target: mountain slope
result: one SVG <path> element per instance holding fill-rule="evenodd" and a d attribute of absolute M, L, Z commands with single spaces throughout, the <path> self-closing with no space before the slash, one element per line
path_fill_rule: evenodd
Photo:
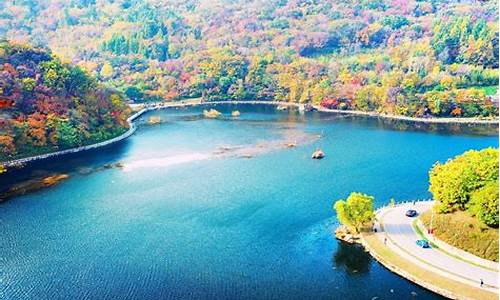
<path fill-rule="evenodd" d="M 494 104 L 498 75 L 498 9 L 496 1 L 423 0 L 329 1 L 305 0 L 253 1 L 241 0 L 167 0 L 80 0 L 20 1 L 8 0 L 0 3 L 0 34 L 10 39 L 48 46 L 57 54 L 76 63 L 136 101 L 163 100 L 202 96 L 209 100 L 249 99 L 321 103 L 328 108 L 349 109 L 413 116 L 460 117 L 495 116 L 499 110 Z"/>

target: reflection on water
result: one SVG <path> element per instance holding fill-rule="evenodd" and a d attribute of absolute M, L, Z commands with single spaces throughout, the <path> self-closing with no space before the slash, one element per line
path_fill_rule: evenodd
<path fill-rule="evenodd" d="M 498 124 L 484 124 L 440 123 L 427 123 L 384 118 L 377 118 L 362 116 L 346 115 L 331 113 L 316 113 L 318 119 L 325 121 L 346 121 L 363 126 L 374 126 L 385 130 L 429 132 L 450 135 L 451 134 L 487 136 L 499 135 L 499 128 Z"/>
<path fill-rule="evenodd" d="M 386 130 L 431 132 L 443 134 L 478 135 L 485 136 L 499 135 L 499 124 L 476 124 L 454 123 L 427 123 L 386 118 L 382 118 L 334 113 L 318 112 L 300 113 L 296 107 L 290 107 L 285 111 L 277 111 L 274 105 L 262 105 L 226 104 L 208 105 L 228 116 L 232 110 L 238 109 L 243 115 L 247 112 L 271 113 L 277 117 L 272 119 L 273 122 L 298 123 L 302 123 L 309 120 L 316 121 L 344 121 L 362 126 L 372 126 Z M 240 118 L 237 119 L 225 117 L 221 120 L 244 122 L 261 122 L 272 121 L 268 119 L 264 120 L 259 120 Z M 204 118 L 199 107 L 200 113 L 196 116 L 190 116 L 193 120 Z"/>
<path fill-rule="evenodd" d="M 369 272 L 370 267 L 371 259 L 369 255 L 362 246 L 356 244 L 352 245 L 339 241 L 337 250 L 334 254 L 332 260 L 333 266 L 338 269 L 342 269 L 349 274 L 361 274 Z"/>
<path fill-rule="evenodd" d="M 210 157 L 209 155 L 200 153 L 186 153 L 188 154 L 183 154 L 171 156 L 164 157 L 152 158 L 142 160 L 138 160 L 125 163 L 123 169 L 125 172 L 129 172 L 139 168 L 167 167 L 173 165 L 196 161 L 200 160 L 209 159 Z"/>
<path fill-rule="evenodd" d="M 427 123 L 386 118 L 382 118 L 334 113 L 318 112 L 300 113 L 296 107 L 290 107 L 285 111 L 277 111 L 274 105 L 217 104 L 213 105 L 208 104 L 203 107 L 178 108 L 169 110 L 176 112 L 196 112 L 193 114 L 182 114 L 171 119 L 175 121 L 196 121 L 204 119 L 202 109 L 207 106 L 215 109 L 219 111 L 223 114 L 217 121 L 230 122 L 255 123 L 255 124 L 264 123 L 302 123 L 308 120 L 319 121 L 336 121 L 347 122 L 361 126 L 373 126 L 385 130 L 430 132 L 444 134 L 478 135 L 483 136 L 499 135 L 499 124 L 476 124 L 454 123 Z M 275 118 L 257 119 L 249 119 L 244 117 L 246 112 L 258 113 L 273 114 Z M 238 110 L 242 113 L 242 118 L 234 118 L 229 115 L 234 110 Z M 146 122 L 144 120 L 139 122 Z"/>
<path fill-rule="evenodd" d="M 110 164 L 116 164 L 129 147 L 128 140 L 124 140 L 112 145 L 101 148 L 95 149 L 73 154 L 68 154 L 61 157 L 56 157 L 30 163 L 27 167 L 18 169 L 14 168 L 9 169 L 7 173 L 0 174 L 0 193 L 8 191 L 11 187 L 17 184 L 34 180 L 40 180 L 41 178 L 55 174 L 64 173 L 66 174 L 76 172 L 81 175 L 87 175 L 96 171 L 100 171 L 109 168 Z M 113 167 L 120 167 L 120 165 L 113 165 Z"/>
<path fill-rule="evenodd" d="M 251 158 L 255 156 L 287 148 L 293 148 L 302 145 L 309 144 L 320 138 L 320 135 L 308 133 L 298 129 L 291 125 L 283 125 L 271 130 L 278 137 L 272 140 L 260 139 L 251 144 L 227 145 L 217 147 L 216 149 L 205 153 L 195 152 L 190 152 L 165 156 L 149 157 L 142 159 L 127 160 L 122 162 L 99 164 L 106 155 L 108 151 L 113 155 L 111 149 L 101 149 L 65 156 L 63 160 L 55 158 L 45 161 L 33 163 L 30 167 L 18 170 L 14 169 L 9 171 L 9 177 L 5 174 L 5 179 L 0 182 L 0 200 L 24 194 L 28 191 L 32 191 L 37 189 L 28 189 L 24 192 L 20 193 L 12 193 L 12 186 L 29 184 L 32 182 L 38 182 L 43 177 L 56 172 L 76 172 L 81 175 L 88 175 L 94 172 L 114 167 L 123 168 L 123 171 L 128 172 L 141 168 L 162 168 L 189 162 L 211 159 L 244 158 Z M 81 166 L 80 163 L 91 164 L 94 159 L 95 161 L 92 167 L 86 166 Z M 116 146 L 111 148 L 119 151 L 120 146 Z M 97 154 L 98 150 L 102 150 L 103 156 Z M 266 121 L 263 125 L 265 124 L 269 126 L 271 122 Z M 145 125 L 143 121 L 140 125 Z M 182 116 L 180 119 L 185 120 Z"/>
<path fill-rule="evenodd" d="M 4 191 L 0 189 L 0 202 L 4 201 L 12 197 L 23 195 L 32 192 L 45 188 L 53 186 L 57 184 L 61 181 L 69 178 L 69 175 L 65 174 L 52 174 L 54 175 L 41 177 L 22 182 L 15 184 Z"/>
<path fill-rule="evenodd" d="M 267 139 L 258 140 L 251 144 L 231 145 L 226 145 L 218 147 L 214 150 L 203 153 L 197 152 L 187 152 L 179 154 L 142 159 L 123 162 L 123 170 L 127 172 L 140 168 L 162 168 L 184 163 L 192 162 L 211 159 L 244 158 L 251 158 L 255 156 L 264 154 L 286 148 L 292 148 L 311 143 L 320 138 L 320 135 L 307 133 L 289 126 L 282 126 L 273 131 L 279 137 L 274 140 L 265 140 Z"/>

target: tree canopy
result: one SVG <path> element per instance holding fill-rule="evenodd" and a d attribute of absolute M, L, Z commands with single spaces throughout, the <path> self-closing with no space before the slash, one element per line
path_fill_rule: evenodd
<path fill-rule="evenodd" d="M 499 224 L 499 181 L 498 180 L 494 181 L 491 181 L 487 183 L 481 188 L 472 193 L 470 202 L 470 211 L 477 216 L 479 220 L 489 226 L 493 226 L 497 227 Z"/>
<path fill-rule="evenodd" d="M 455 210 L 468 210 L 479 217 L 478 218 L 486 224 L 492 226 L 498 226 L 498 190 L 499 164 L 498 149 L 490 148 L 479 151 L 471 150 L 459 155 L 443 164 L 439 163 L 435 164 L 429 173 L 430 179 L 429 191 L 433 194 L 434 199 L 439 202 L 438 209 L 442 212 L 451 212 Z"/>
<path fill-rule="evenodd" d="M 128 126 L 126 120 L 129 110 L 120 93 L 104 87 L 85 71 L 79 67 L 64 63 L 48 51 L 13 43 L 0 42 L 0 103 L 4 103 L 0 110 L 0 161 L 83 145 L 108 139 L 125 131 Z"/>
<path fill-rule="evenodd" d="M 362 228 L 374 220 L 374 197 L 362 193 L 352 192 L 346 200 L 339 200 L 334 203 L 334 208 L 337 214 L 337 217 L 340 222 L 356 232 L 359 232 Z"/>

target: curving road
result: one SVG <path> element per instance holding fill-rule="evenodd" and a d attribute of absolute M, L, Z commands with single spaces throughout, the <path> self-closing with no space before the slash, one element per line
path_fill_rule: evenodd
<path fill-rule="evenodd" d="M 416 209 L 419 213 L 428 210 L 433 205 L 431 201 L 420 202 L 403 204 L 394 207 L 389 207 L 381 209 L 377 213 L 377 218 L 383 225 L 384 231 L 378 230 L 377 236 L 383 241 L 387 238 L 386 244 L 395 252 L 412 262 L 431 271 L 463 283 L 480 288 L 480 280 L 482 279 L 484 283 L 483 288 L 493 292 L 498 293 L 498 286 L 499 274 L 497 272 L 474 265 L 454 257 L 436 249 L 429 248 L 425 249 L 418 247 L 415 242 L 420 238 L 414 230 L 412 224 L 415 218 L 406 217 L 405 212 L 409 209 Z"/>

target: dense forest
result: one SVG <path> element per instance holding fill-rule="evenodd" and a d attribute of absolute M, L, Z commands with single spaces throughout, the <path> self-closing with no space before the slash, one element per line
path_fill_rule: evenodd
<path fill-rule="evenodd" d="M 126 120 L 129 113 L 129 109 L 120 93 L 99 85 L 96 80 L 80 68 L 64 63 L 47 51 L 1 41 L 0 46 L 0 161 L 79 146 L 105 140 L 124 132 L 128 127 Z"/>
<path fill-rule="evenodd" d="M 498 115 L 497 87 L 498 79 L 498 10 L 496 1 L 376 0 L 352 0 L 330 1 L 308 0 L 231 0 L 168 0 L 83 0 L 21 1 L 7 0 L 0 3 L 0 34 L 8 39 L 49 48 L 66 61 L 73 62 L 121 92 L 133 101 L 167 101 L 189 97 L 203 97 L 207 100 L 227 100 L 238 99 L 273 100 L 321 104 L 328 108 L 357 110 L 422 117 L 429 116 L 482 117 Z"/>

